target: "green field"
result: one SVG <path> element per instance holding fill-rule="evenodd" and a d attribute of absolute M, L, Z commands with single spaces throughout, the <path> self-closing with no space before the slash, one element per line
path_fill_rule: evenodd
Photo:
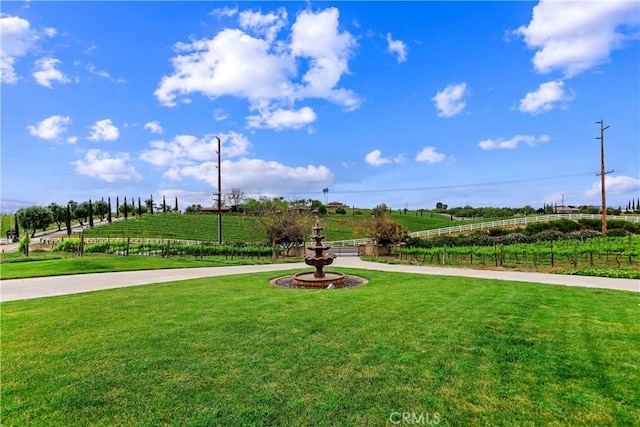
<path fill-rule="evenodd" d="M 1 233 L 0 238 L 5 238 L 6 236 L 6 232 L 10 229 L 14 228 L 14 215 L 0 214 Z"/>
<path fill-rule="evenodd" d="M 390 425 L 403 412 L 439 420 L 439 425 L 637 425 L 640 418 L 640 359 L 640 321 L 638 315 L 640 295 L 626 292 L 474 279 L 353 271 L 371 281 L 363 287 L 335 291 L 278 289 L 267 285 L 274 273 L 210 278 L 7 303 L 2 303 L 2 425 L 82 426 L 87 425 L 267 425 L 357 425 L 361 426 Z"/>
<path fill-rule="evenodd" d="M 85 237 L 138 237 L 194 240 L 217 241 L 217 214 L 194 214 L 190 215 L 182 214 L 168 213 L 164 214 L 144 215 L 139 218 L 116 221 L 110 224 L 95 227 L 85 231 Z M 225 213 L 222 218 L 224 240 L 228 242 L 262 242 L 266 240 L 265 231 L 254 216 L 247 215 Z M 331 214 L 321 219 L 321 223 L 324 228 L 323 233 L 328 241 L 345 240 L 363 238 L 361 229 L 363 222 L 369 215 L 369 210 L 362 210 L 362 215 L 345 215 Z M 394 212 L 393 217 L 406 227 L 411 232 L 449 226 L 459 224 L 459 221 L 452 221 L 446 216 L 436 215 L 432 216 L 427 212 L 421 217 L 414 212 L 410 212 L 406 215 Z"/>

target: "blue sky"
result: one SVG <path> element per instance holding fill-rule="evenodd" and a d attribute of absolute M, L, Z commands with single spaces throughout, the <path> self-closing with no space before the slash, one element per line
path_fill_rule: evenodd
<path fill-rule="evenodd" d="M 604 119 L 606 160 L 607 205 L 616 207 L 640 196 L 640 2 L 629 2 L 311 2 L 2 2 L 1 87 L 1 211 L 10 213 L 23 206 L 115 197 L 178 197 L 182 207 L 195 203 L 210 206 L 217 188 L 217 135 L 222 141 L 222 192 L 238 187 L 250 197 L 281 195 L 288 199 L 325 199 L 322 189 L 329 188 L 328 199 L 364 208 L 384 203 L 394 208 L 433 208 L 438 201 L 453 206 L 542 207 L 544 203 L 600 205 L 600 163 L 599 120 Z"/>

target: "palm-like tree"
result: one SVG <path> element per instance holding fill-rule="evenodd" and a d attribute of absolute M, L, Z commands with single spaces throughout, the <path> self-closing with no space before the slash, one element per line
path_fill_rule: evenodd
<path fill-rule="evenodd" d="M 328 204 L 328 195 L 329 189 L 330 188 L 327 187 L 323 188 L 322 192 L 324 193 L 325 199 L 325 205 Z"/>

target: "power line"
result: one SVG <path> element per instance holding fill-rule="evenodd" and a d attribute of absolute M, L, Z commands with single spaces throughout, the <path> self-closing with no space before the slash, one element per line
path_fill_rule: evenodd
<path fill-rule="evenodd" d="M 527 182 L 532 182 L 582 176 L 593 176 L 593 171 L 579 173 L 533 178 L 526 178 L 513 180 L 476 183 L 421 187 L 397 188 L 358 190 L 332 190 L 331 194 L 353 194 L 376 193 L 392 192 L 419 191 L 449 189 L 476 187 L 499 185 Z M 245 194 L 260 194 L 271 193 L 285 195 L 312 194 L 316 194 L 316 191 L 305 192 L 299 191 L 291 192 L 273 191 L 263 190 L 261 191 L 245 191 Z"/>

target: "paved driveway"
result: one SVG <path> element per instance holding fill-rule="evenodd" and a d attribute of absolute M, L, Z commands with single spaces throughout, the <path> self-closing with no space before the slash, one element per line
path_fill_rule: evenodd
<path fill-rule="evenodd" d="M 302 263 L 222 267 L 192 268 L 103 273 L 6 280 L 0 281 L 0 302 L 64 295 L 106 289 L 141 285 L 197 278 L 262 272 L 303 269 L 311 268 Z M 508 271 L 495 271 L 440 267 L 397 265 L 368 262 L 352 256 L 337 257 L 332 267 L 354 268 L 370 270 L 435 275 L 456 276 L 517 281 L 559 285 L 609 289 L 634 292 L 640 292 L 640 280 L 630 279 L 619 279 Z"/>

